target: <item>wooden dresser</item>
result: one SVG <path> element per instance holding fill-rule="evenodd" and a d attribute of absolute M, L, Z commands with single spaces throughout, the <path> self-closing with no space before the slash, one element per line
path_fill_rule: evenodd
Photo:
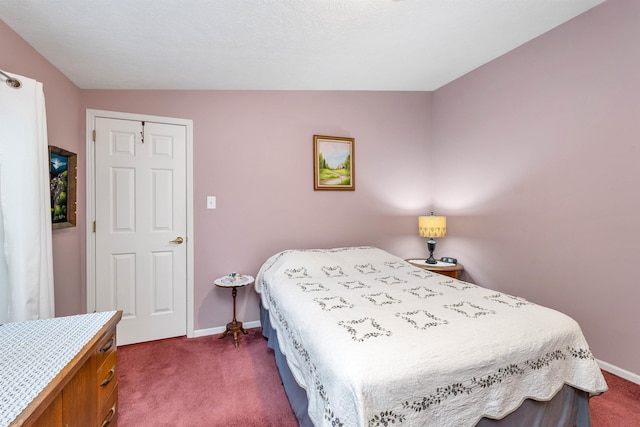
<path fill-rule="evenodd" d="M 11 323 L 0 326 L 0 365 L 5 373 L 0 373 L 0 427 L 9 426 L 63 427 L 117 426 L 117 377 L 116 326 L 122 315 L 121 310 L 66 317 Z"/>

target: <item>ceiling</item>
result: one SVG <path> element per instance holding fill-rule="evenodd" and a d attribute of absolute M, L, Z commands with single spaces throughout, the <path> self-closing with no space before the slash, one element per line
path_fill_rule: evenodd
<path fill-rule="evenodd" d="M 605 0 L 57 0 L 1 0 L 0 18 L 81 89 L 206 89 L 229 90 L 340 90 L 427 91 L 434 90 L 599 4 Z"/>

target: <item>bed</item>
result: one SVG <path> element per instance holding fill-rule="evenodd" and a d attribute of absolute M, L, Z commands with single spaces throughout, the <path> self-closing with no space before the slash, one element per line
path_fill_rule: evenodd
<path fill-rule="evenodd" d="M 420 269 L 389 253 L 375 247 L 351 247 L 332 249 L 283 251 L 270 257 L 262 266 L 256 278 L 255 289 L 260 295 L 262 329 L 276 355 L 276 359 L 291 405 L 301 426 L 501 426 L 505 425 L 590 426 L 588 399 L 607 390 L 606 383 L 577 323 L 566 315 L 513 296 Z"/>

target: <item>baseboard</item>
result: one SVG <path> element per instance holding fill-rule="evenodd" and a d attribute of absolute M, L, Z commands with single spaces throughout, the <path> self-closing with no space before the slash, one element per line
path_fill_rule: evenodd
<path fill-rule="evenodd" d="M 212 335 L 221 334 L 226 330 L 226 326 L 222 326 L 218 327 L 210 328 L 206 329 L 194 330 L 193 338 L 195 338 Z M 259 320 L 255 321 L 243 322 L 243 327 L 246 329 L 256 328 L 262 326 Z"/>
<path fill-rule="evenodd" d="M 640 385 L 640 375 L 631 372 L 618 367 L 609 363 L 596 359 L 597 362 L 601 369 L 605 370 L 624 379 Z"/>

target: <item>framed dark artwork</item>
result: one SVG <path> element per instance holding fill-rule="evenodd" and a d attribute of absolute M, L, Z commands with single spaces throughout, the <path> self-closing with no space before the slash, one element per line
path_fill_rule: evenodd
<path fill-rule="evenodd" d="M 76 227 L 76 192 L 77 170 L 77 156 L 76 154 L 54 146 L 49 146 L 49 168 L 52 222 L 52 229 L 58 229 L 72 227 Z"/>
<path fill-rule="evenodd" d="M 336 137 L 328 136 L 314 135 L 314 190 L 355 190 L 354 138 Z"/>

